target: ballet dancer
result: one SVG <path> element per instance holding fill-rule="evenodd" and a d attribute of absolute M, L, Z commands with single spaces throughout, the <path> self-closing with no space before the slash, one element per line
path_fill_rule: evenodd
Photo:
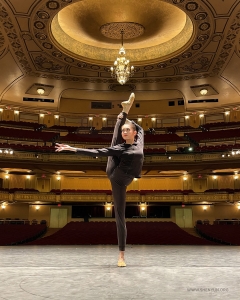
<path fill-rule="evenodd" d="M 134 93 L 132 93 L 128 101 L 121 102 L 123 110 L 117 118 L 112 139 L 111 146 L 107 148 L 95 149 L 87 149 L 72 147 L 68 145 L 56 143 L 56 153 L 64 150 L 76 152 L 78 154 L 96 157 L 101 156 L 108 156 L 108 160 L 106 170 L 107 175 L 111 183 L 113 196 L 117 231 L 119 251 L 118 266 L 121 267 L 126 267 L 124 255 L 125 251 L 127 232 L 125 218 L 126 194 L 127 186 L 132 182 L 134 178 L 140 178 L 144 157 L 143 153 L 144 143 L 144 132 L 142 128 L 133 121 L 129 121 L 127 118 L 128 113 L 134 101 L 135 97 Z M 122 144 L 122 139 L 126 141 Z"/>

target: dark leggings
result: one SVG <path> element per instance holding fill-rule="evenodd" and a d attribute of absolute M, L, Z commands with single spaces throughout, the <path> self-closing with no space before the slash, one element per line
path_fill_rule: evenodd
<path fill-rule="evenodd" d="M 117 157 L 108 157 L 107 169 L 106 171 L 112 187 L 112 191 L 114 203 L 115 216 L 116 220 L 117 231 L 119 250 L 121 251 L 125 251 L 127 232 L 125 218 L 126 196 L 126 190 L 128 185 L 132 182 L 133 178 L 125 173 L 120 169 L 118 167 L 119 162 Z M 123 119 L 117 119 L 117 121 L 114 130 L 111 146 L 114 146 L 121 143 L 122 138 L 121 135 L 121 126 L 125 123 L 126 119 L 126 115 L 125 113 Z"/>

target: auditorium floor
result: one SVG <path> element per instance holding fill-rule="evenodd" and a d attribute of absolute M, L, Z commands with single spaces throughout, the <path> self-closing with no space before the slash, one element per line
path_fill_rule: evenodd
<path fill-rule="evenodd" d="M 239 299 L 240 285 L 240 248 L 235 246 L 160 246 L 128 245 L 126 251 L 127 268 L 120 268 L 116 266 L 118 251 L 116 246 L 24 246 L 0 247 L 0 300 L 41 300 L 45 299 L 58 300 L 92 299 L 97 300 L 128 300 L 191 299 Z"/>

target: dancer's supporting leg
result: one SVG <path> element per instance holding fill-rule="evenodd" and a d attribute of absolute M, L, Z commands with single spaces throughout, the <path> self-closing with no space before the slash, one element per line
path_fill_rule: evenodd
<path fill-rule="evenodd" d="M 128 177 L 123 173 L 115 168 L 119 165 L 119 159 L 116 157 L 109 157 L 107 165 L 107 174 L 111 182 L 114 202 L 115 214 L 117 230 L 119 250 L 119 255 L 118 266 L 122 267 L 126 266 L 124 259 L 127 231 L 126 226 L 125 217 L 126 195 L 126 190 L 127 186 L 132 182 L 132 178 Z M 127 115 L 131 107 L 135 97 L 136 96 L 132 93 L 128 101 L 122 102 L 123 110 L 121 114 L 118 117 L 114 130 L 111 146 L 114 146 L 121 143 L 122 138 L 121 131 L 121 127 L 125 124 Z"/>
<path fill-rule="evenodd" d="M 126 243 L 127 231 L 125 218 L 126 196 L 126 190 L 128 185 L 132 182 L 133 178 L 130 176 L 128 176 L 119 169 L 116 169 L 110 178 L 111 183 L 114 202 L 115 215 L 117 230 L 118 241 L 119 249 L 119 253 L 118 266 L 122 267 L 126 266 L 124 259 L 124 254 Z"/>

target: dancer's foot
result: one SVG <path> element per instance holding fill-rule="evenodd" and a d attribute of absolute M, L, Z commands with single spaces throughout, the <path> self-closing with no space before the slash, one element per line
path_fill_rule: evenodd
<path fill-rule="evenodd" d="M 126 264 L 124 260 L 123 259 L 119 259 L 118 262 L 118 267 L 126 267 Z"/>
<path fill-rule="evenodd" d="M 133 93 L 132 92 L 128 100 L 127 101 L 123 101 L 121 104 L 123 108 L 123 113 L 124 111 L 127 115 L 133 103 L 135 98 L 135 94 Z"/>
<path fill-rule="evenodd" d="M 124 258 L 125 251 L 120 251 L 119 254 L 118 263 L 118 267 L 126 267 L 125 259 Z"/>

